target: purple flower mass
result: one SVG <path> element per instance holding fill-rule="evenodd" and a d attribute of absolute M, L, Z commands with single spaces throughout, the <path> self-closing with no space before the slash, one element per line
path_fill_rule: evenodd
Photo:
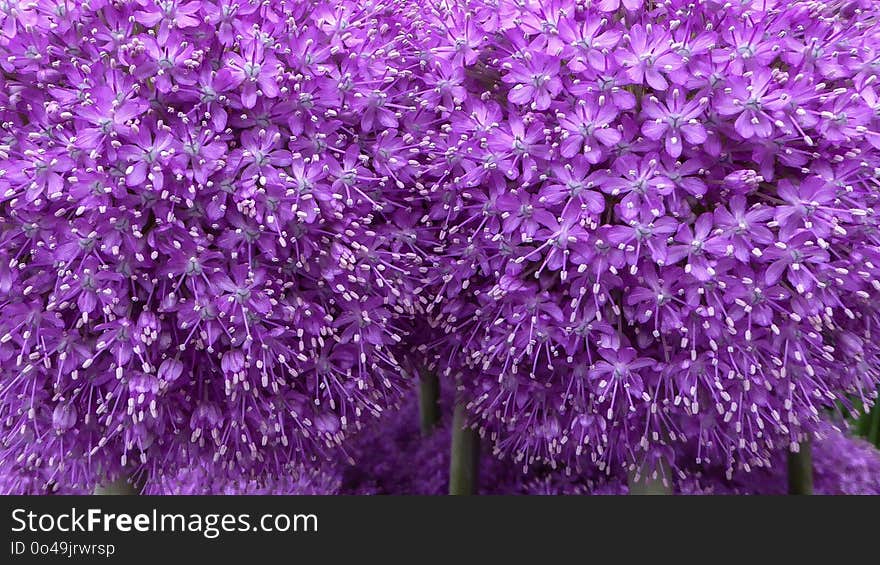
<path fill-rule="evenodd" d="M 873 57 L 880 45 L 879 15 L 873 2 L 608 2 L 478 0 L 445 4 L 429 14 L 424 29 L 430 68 L 463 67 L 466 95 L 433 141 L 437 152 L 423 181 L 438 242 L 430 318 L 439 331 L 435 347 L 426 348 L 438 368 L 456 380 L 481 433 L 498 454 L 528 466 L 632 470 L 662 457 L 680 476 L 713 464 L 731 472 L 769 466 L 778 450 L 794 449 L 818 430 L 820 417 L 828 408 L 850 412 L 852 399 L 870 402 L 876 395 L 880 277 L 878 221 L 877 67 Z M 463 36 L 482 38 L 469 42 L 470 58 L 453 56 Z"/>
<path fill-rule="evenodd" d="M 0 491 L 7 493 L 85 492 L 123 476 L 150 493 L 234 493 L 439 492 L 446 488 L 447 437 L 412 438 L 413 408 L 389 418 L 422 370 L 437 372 L 498 460 L 486 464 L 481 492 L 620 492 L 628 474 L 652 465 L 681 492 L 776 492 L 782 453 L 814 438 L 820 482 L 825 463 L 851 467 L 851 485 L 820 487 L 829 492 L 877 492 L 875 456 L 848 448 L 825 421 L 873 404 L 880 375 L 880 224 L 875 208 L 880 198 L 880 10 L 872 0 L 793 1 L 651 0 L 88 0 L 0 1 Z M 434 466 L 419 480 L 405 475 L 411 458 Z"/>
<path fill-rule="evenodd" d="M 0 415 L 2 419 L 0 465 L 9 491 L 89 490 L 97 482 L 124 472 L 169 491 L 200 491 L 201 476 L 246 488 L 250 477 L 291 475 L 341 442 L 350 431 L 397 402 L 405 380 L 396 353 L 414 306 L 421 255 L 417 245 L 421 204 L 413 200 L 424 131 L 437 117 L 421 109 L 415 95 L 429 88 L 418 73 L 421 53 L 408 38 L 412 21 L 400 3 L 335 2 L 123 1 L 93 0 L 86 2 L 45 1 L 8 5 L 2 15 L 0 97 Z"/>

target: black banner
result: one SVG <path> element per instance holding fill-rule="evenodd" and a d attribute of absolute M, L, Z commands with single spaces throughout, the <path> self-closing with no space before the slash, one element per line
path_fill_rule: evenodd
<path fill-rule="evenodd" d="M 834 540 L 844 540 L 841 553 L 852 560 L 854 550 L 877 529 L 876 521 L 852 519 L 872 514 L 879 499 L 867 497 L 328 497 L 176 497 L 86 496 L 82 497 L 0 497 L 2 537 L 0 563 L 49 563 L 53 562 L 122 563 L 218 559 L 220 563 L 288 563 L 306 559 L 314 563 L 333 563 L 350 558 L 363 563 L 446 561 L 465 564 L 482 554 L 494 559 L 535 557 L 541 563 L 583 553 L 585 563 L 599 557 L 630 563 L 637 558 L 660 562 L 698 557 L 703 551 L 728 553 L 760 547 L 761 563 L 773 547 L 789 558 L 807 549 L 813 558 L 823 547 L 834 548 Z"/>

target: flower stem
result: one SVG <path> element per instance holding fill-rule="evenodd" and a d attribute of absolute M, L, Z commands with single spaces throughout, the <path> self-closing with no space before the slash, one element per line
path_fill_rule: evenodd
<path fill-rule="evenodd" d="M 439 396 L 440 394 L 439 379 L 436 373 L 427 369 L 422 369 L 420 378 L 419 397 L 420 425 L 421 433 L 423 437 L 430 435 L 440 420 Z"/>
<path fill-rule="evenodd" d="M 477 485 L 479 458 L 479 439 L 475 431 L 467 426 L 465 405 L 459 402 L 455 407 L 453 420 L 449 480 L 449 495 L 468 495 L 475 494 Z"/>
<path fill-rule="evenodd" d="M 788 492 L 792 495 L 809 495 L 813 494 L 813 471 L 812 466 L 811 443 L 808 441 L 800 442 L 798 451 L 789 451 L 787 456 L 788 470 Z"/>
<path fill-rule="evenodd" d="M 870 424 L 868 430 L 867 437 L 868 441 L 875 445 L 876 447 L 880 448 L 880 398 L 878 401 L 873 407 L 870 413 Z"/>

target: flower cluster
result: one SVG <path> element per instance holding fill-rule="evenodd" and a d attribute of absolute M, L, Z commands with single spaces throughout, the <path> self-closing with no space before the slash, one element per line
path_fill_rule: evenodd
<path fill-rule="evenodd" d="M 416 103 L 416 95 L 432 88 L 419 73 L 420 52 L 411 40 L 412 5 L 404 1 L 218 0 L 43 0 L 0 4 L 0 423 L 0 473 L 14 483 L 3 490 L 35 492 L 89 488 L 102 479 L 135 472 L 161 487 L 183 470 L 201 466 L 208 473 L 278 476 L 338 445 L 349 431 L 396 403 L 405 378 L 395 350 L 403 343 L 409 317 L 416 308 L 422 258 L 418 222 L 424 211 L 414 196 L 425 131 L 437 118 Z"/>
<path fill-rule="evenodd" d="M 0 2 L 0 486 L 4 492 L 80 492 L 119 476 L 135 477 L 150 492 L 332 492 L 340 479 L 322 463 L 349 435 L 394 405 L 422 363 L 453 381 L 494 453 L 532 471 L 562 468 L 581 481 L 602 470 L 610 479 L 649 464 L 670 465 L 679 478 L 716 465 L 727 473 L 770 466 L 779 453 L 822 431 L 822 411 L 871 405 L 880 374 L 880 225 L 875 209 L 880 192 L 880 11 L 871 0 L 726 2 L 719 0 L 149 0 Z"/>
<path fill-rule="evenodd" d="M 719 464 L 731 471 L 770 465 L 774 450 L 794 448 L 817 430 L 820 413 L 828 407 L 850 408 L 847 394 L 871 403 L 878 378 L 880 343 L 873 331 L 880 321 L 880 240 L 876 210 L 880 164 L 880 89 L 877 85 L 880 13 L 871 1 L 795 2 L 504 0 L 445 1 L 423 16 L 427 72 L 439 85 L 421 104 L 448 119 L 433 142 L 434 155 L 421 183 L 432 206 L 426 220 L 438 239 L 430 316 L 439 333 L 433 361 L 458 380 L 482 434 L 494 444 L 497 453 L 527 465 L 538 464 L 635 468 L 647 459 L 668 459 L 679 473 L 691 465 Z"/>

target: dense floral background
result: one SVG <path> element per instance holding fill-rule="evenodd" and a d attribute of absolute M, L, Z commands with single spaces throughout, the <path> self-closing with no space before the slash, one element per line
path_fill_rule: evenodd
<path fill-rule="evenodd" d="M 679 493 L 785 493 L 786 458 L 809 448 L 818 493 L 880 493 L 880 411 L 869 414 L 880 379 L 880 224 L 875 210 L 880 192 L 880 11 L 872 0 L 791 1 L 765 0 L 340 0 L 0 0 L 0 492 L 11 493 L 87 492 L 121 479 L 144 493 L 443 493 L 449 489 L 450 435 L 471 433 L 482 447 L 477 493 L 624 493 L 644 475 Z M 472 431 L 452 426 L 455 405 Z M 439 409 L 436 426 L 424 414 L 434 404 Z"/>

